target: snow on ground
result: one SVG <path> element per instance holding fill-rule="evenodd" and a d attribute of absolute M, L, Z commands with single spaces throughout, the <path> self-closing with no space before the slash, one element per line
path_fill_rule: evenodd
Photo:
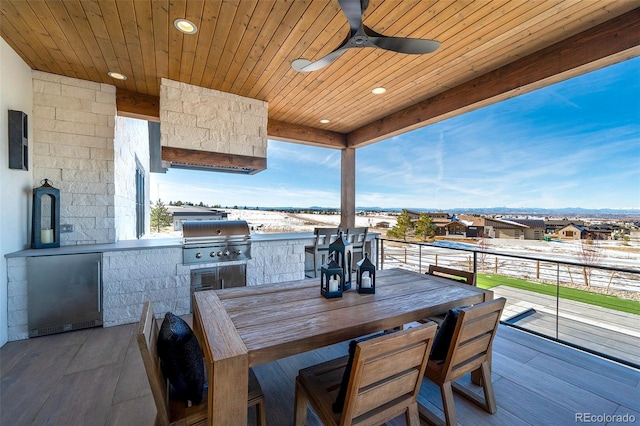
<path fill-rule="evenodd" d="M 262 232 L 266 233 L 275 232 L 313 232 L 315 227 L 337 227 L 340 222 L 340 215 L 322 214 L 310 214 L 306 213 L 302 214 L 256 210 L 226 209 L 229 220 L 246 220 L 253 232 Z M 395 223 L 395 217 L 381 214 L 380 215 L 356 216 L 355 227 L 367 227 L 374 228 L 381 222 Z"/>

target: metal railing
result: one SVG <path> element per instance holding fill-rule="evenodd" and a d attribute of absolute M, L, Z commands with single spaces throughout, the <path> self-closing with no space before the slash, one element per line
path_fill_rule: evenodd
<path fill-rule="evenodd" d="M 507 304 L 501 322 L 640 369 L 640 349 L 637 343 L 640 339 L 640 301 L 637 297 L 640 292 L 640 270 L 604 264 L 606 259 L 599 259 L 597 264 L 590 264 L 574 261 L 565 253 L 564 258 L 551 259 L 525 254 L 511 254 L 488 249 L 475 245 L 452 242 L 423 243 L 419 242 L 407 242 L 379 237 L 377 244 L 377 264 L 380 269 L 399 267 L 425 273 L 431 264 L 474 272 L 484 285 L 490 285 L 496 296 L 506 296 Z"/>

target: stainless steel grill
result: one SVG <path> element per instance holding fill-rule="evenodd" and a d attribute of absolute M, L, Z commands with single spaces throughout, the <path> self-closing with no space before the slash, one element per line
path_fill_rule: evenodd
<path fill-rule="evenodd" d="M 183 230 L 183 264 L 218 263 L 251 259 L 251 244 L 249 228 L 246 221 L 239 221 L 221 220 L 217 221 L 185 221 L 182 226 Z"/>

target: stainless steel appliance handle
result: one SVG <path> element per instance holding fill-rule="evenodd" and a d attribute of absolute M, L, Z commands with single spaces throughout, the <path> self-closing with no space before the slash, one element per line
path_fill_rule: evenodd
<path fill-rule="evenodd" d="M 102 262 L 98 261 L 96 262 L 97 266 L 97 280 L 98 284 L 97 301 L 97 308 L 98 312 L 101 312 L 102 287 L 101 274 L 101 263 Z"/>

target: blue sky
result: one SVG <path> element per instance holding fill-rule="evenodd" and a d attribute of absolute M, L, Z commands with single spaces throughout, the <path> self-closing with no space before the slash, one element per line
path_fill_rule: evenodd
<path fill-rule="evenodd" d="M 498 207 L 551 209 L 568 207 L 625 209 L 640 208 L 640 57 L 630 60 L 407 133 L 356 150 L 356 205 L 365 207 L 441 209 Z M 340 202 L 340 151 L 269 140 L 267 170 L 252 176 L 171 169 L 165 174 L 151 174 L 151 200 L 201 202 L 225 206 L 276 207 L 284 206 L 299 207 L 319 206 L 339 208 Z"/>

